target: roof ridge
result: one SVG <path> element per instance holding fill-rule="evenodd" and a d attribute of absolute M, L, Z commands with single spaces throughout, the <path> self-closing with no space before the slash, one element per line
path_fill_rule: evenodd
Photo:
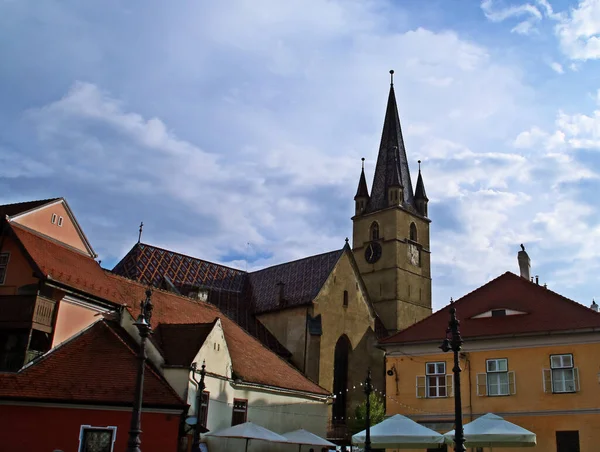
<path fill-rule="evenodd" d="M 36 200 L 24 201 L 5 204 L 0 204 L 0 207 L 4 207 L 13 206 L 21 204 L 45 203 L 43 204 L 38 205 L 40 206 L 63 198 L 59 197 L 55 197 L 57 198 L 51 198 Z"/>
<path fill-rule="evenodd" d="M 247 274 L 255 274 L 263 271 L 282 266 L 318 257 L 323 256 L 330 254 L 339 253 L 341 254 L 344 250 L 343 247 L 339 249 L 308 256 L 290 261 L 284 262 L 277 264 L 272 265 L 261 269 L 250 272 Z"/>
<path fill-rule="evenodd" d="M 247 274 L 248 272 L 226 265 L 220 263 L 214 262 L 196 257 L 176 251 L 153 245 L 148 244 L 143 242 L 140 242 L 135 244 L 130 251 L 137 247 L 141 246 L 140 245 L 171 253 L 179 255 L 188 258 L 208 263 L 213 265 L 217 265 L 228 269 L 233 270 L 242 274 Z"/>

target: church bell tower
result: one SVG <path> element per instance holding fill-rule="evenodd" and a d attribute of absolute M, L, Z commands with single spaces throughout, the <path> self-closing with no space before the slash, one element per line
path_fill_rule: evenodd
<path fill-rule="evenodd" d="M 432 308 L 430 252 L 430 223 L 427 207 L 428 202 L 420 167 L 415 192 L 413 188 L 399 118 L 393 83 L 393 71 L 390 71 L 391 83 L 380 146 L 370 195 L 368 190 L 364 170 L 364 159 L 355 200 L 355 215 L 353 219 L 353 251 L 371 300 L 389 333 L 403 329 L 431 314 Z"/>

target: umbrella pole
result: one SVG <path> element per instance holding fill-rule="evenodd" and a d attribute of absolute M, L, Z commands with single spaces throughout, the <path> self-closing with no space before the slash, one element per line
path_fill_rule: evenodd
<path fill-rule="evenodd" d="M 248 446 L 249 440 L 250 439 L 246 438 L 246 444 L 245 451 L 247 452 L 248 450 Z"/>
<path fill-rule="evenodd" d="M 302 444 L 299 444 L 299 448 L 298 451 L 301 452 L 301 450 Z"/>

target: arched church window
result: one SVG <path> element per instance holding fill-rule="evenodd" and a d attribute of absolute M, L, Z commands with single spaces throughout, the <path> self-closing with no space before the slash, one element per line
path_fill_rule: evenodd
<path fill-rule="evenodd" d="M 344 290 L 343 295 L 343 306 L 346 307 L 348 306 L 348 297 L 349 299 L 348 291 L 346 290 Z"/>
<path fill-rule="evenodd" d="M 373 222 L 371 225 L 370 230 L 370 239 L 373 240 L 378 240 L 380 236 L 379 233 L 379 226 L 377 222 Z"/>
<path fill-rule="evenodd" d="M 417 236 L 417 229 L 415 223 L 411 223 L 410 226 L 410 228 L 409 237 L 411 241 L 417 242 L 418 237 Z"/>

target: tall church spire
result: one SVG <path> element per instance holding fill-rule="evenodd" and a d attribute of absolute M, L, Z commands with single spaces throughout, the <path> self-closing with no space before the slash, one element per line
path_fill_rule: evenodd
<path fill-rule="evenodd" d="M 418 177 L 417 181 L 414 198 L 415 202 L 415 206 L 420 214 L 426 217 L 428 216 L 427 207 L 428 199 L 426 193 L 422 176 L 421 171 L 421 160 L 418 161 L 419 167 Z"/>
<path fill-rule="evenodd" d="M 391 204 L 389 199 L 390 187 L 399 186 L 403 188 L 402 202 L 415 208 L 413 191 L 404 143 L 399 118 L 393 82 L 393 69 L 391 73 L 391 83 L 383 129 L 371 194 L 368 211 L 374 211 L 386 208 Z"/>
<path fill-rule="evenodd" d="M 355 211 L 357 215 L 363 213 L 368 202 L 369 198 L 368 188 L 365 175 L 364 168 L 364 164 L 365 158 L 362 158 L 362 168 L 358 186 L 356 194 L 354 198 L 356 207 Z"/>

